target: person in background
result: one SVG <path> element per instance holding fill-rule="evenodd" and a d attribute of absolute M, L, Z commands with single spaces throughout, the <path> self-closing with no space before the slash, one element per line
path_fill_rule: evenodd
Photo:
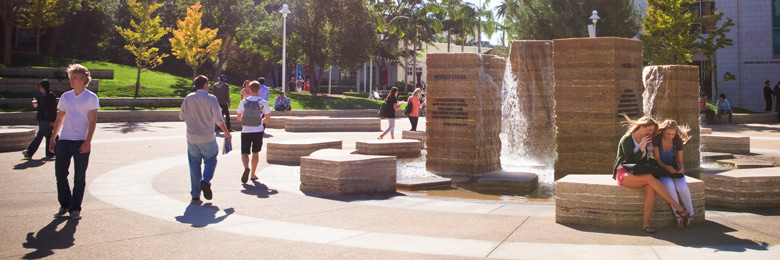
<path fill-rule="evenodd" d="M 291 109 L 291 101 L 288 97 L 287 99 L 285 92 L 280 92 L 278 96 L 275 98 L 274 105 L 274 110 L 279 111 L 290 111 Z"/>
<path fill-rule="evenodd" d="M 260 88 L 258 93 L 257 94 L 258 96 L 267 102 L 270 98 L 270 91 L 267 86 L 264 85 L 265 81 L 264 77 L 259 77 L 256 81 L 260 84 Z"/>
<path fill-rule="evenodd" d="M 91 151 L 91 143 L 96 126 L 99 104 L 99 99 L 95 94 L 86 88 L 91 80 L 89 69 L 79 64 L 71 64 L 66 71 L 70 79 L 70 85 L 74 89 L 63 94 L 57 106 L 59 110 L 50 142 L 49 151 L 56 152 L 55 167 L 55 173 L 60 207 L 54 217 L 58 218 L 69 212 L 71 219 L 81 219 L 81 208 L 86 184 L 85 179 Z M 68 178 L 71 159 L 73 159 L 74 171 L 73 189 L 71 194 Z"/>
<path fill-rule="evenodd" d="M 777 119 L 779 123 L 780 121 L 780 82 L 779 82 L 774 86 L 773 90 L 773 94 L 775 99 L 775 109 L 777 113 Z"/>
<path fill-rule="evenodd" d="M 770 86 L 770 81 L 766 80 L 763 88 L 763 92 L 766 104 L 765 111 L 767 112 L 771 112 L 772 108 L 773 100 L 773 92 Z"/>
<path fill-rule="evenodd" d="M 420 98 L 421 94 L 421 88 L 416 88 L 413 93 L 413 95 L 408 98 L 407 102 L 407 106 L 412 106 L 412 110 L 408 117 L 410 121 L 411 125 L 411 131 L 417 131 L 417 126 L 419 117 L 419 113 L 421 108 L 427 104 L 425 102 L 421 102 Z"/>
<path fill-rule="evenodd" d="M 229 110 L 230 104 L 229 85 L 226 81 L 226 77 L 224 73 L 219 76 L 219 82 L 214 84 L 213 95 L 218 99 L 219 105 L 221 109 L 221 113 L 225 118 L 225 123 L 227 127 L 227 131 L 231 131 L 230 120 L 230 114 Z M 215 131 L 217 132 L 220 130 L 218 129 Z"/>
<path fill-rule="evenodd" d="M 288 89 L 286 91 L 290 92 L 294 92 L 296 87 L 296 83 L 295 78 L 296 77 L 292 76 L 291 75 L 290 80 L 288 83 Z"/>
<path fill-rule="evenodd" d="M 251 180 L 257 180 L 256 171 L 259 160 L 259 153 L 262 147 L 264 132 L 264 124 L 270 120 L 270 109 L 267 101 L 258 96 L 258 92 L 261 90 L 259 82 L 251 82 L 249 86 L 252 96 L 240 102 L 237 109 L 237 119 L 242 122 L 241 141 L 241 154 L 244 171 L 241 178 L 241 183 L 246 183 L 250 177 L 249 175 L 251 170 Z M 251 169 L 249 163 L 249 159 L 250 151 L 252 156 L 251 161 Z"/>
<path fill-rule="evenodd" d="M 387 129 L 377 138 L 381 140 L 386 134 L 390 133 L 392 139 L 394 139 L 395 116 L 395 112 L 400 105 L 397 100 L 399 92 L 397 87 L 393 87 L 390 92 L 388 96 L 386 97 L 385 102 L 387 107 L 385 116 L 387 119 L 389 124 Z"/>
<path fill-rule="evenodd" d="M 307 78 L 304 84 L 304 91 L 308 91 L 311 92 L 311 87 L 310 78 Z"/>
<path fill-rule="evenodd" d="M 209 87 L 208 78 L 202 74 L 193 79 L 193 84 L 197 90 L 184 98 L 179 115 L 180 119 L 185 121 L 186 125 L 186 132 L 188 161 L 191 183 L 191 194 L 193 203 L 199 201 L 201 190 L 206 200 L 212 199 L 211 181 L 215 171 L 217 163 L 217 156 L 219 153 L 219 148 L 213 133 L 213 128 L 216 124 L 225 134 L 225 138 L 231 140 L 231 134 L 226 128 L 219 102 L 215 96 L 208 93 Z"/>
<path fill-rule="evenodd" d="M 378 90 L 378 88 L 374 88 L 370 96 L 369 95 L 369 99 L 377 100 L 381 100 L 381 96 Z"/>
<path fill-rule="evenodd" d="M 242 100 L 250 96 L 251 96 L 249 91 L 248 86 L 250 82 L 249 80 L 244 80 L 244 81 L 242 84 L 242 89 L 240 93 L 241 97 L 241 101 Z"/>
<path fill-rule="evenodd" d="M 296 82 L 296 87 L 295 91 L 297 92 L 301 92 L 303 87 L 304 79 L 303 81 L 302 77 L 298 77 L 297 81 Z"/>
<path fill-rule="evenodd" d="M 676 219 L 676 228 L 690 227 L 692 225 L 694 212 L 690 190 L 687 184 L 684 173 L 685 171 L 683 162 L 683 146 L 689 139 L 688 133 L 689 129 L 683 126 L 678 126 L 676 121 L 672 120 L 666 120 L 659 125 L 659 133 L 653 137 L 653 156 L 659 167 L 669 174 L 666 176 L 657 176 L 660 182 L 663 183 L 671 197 L 676 201 L 685 207 L 690 214 L 685 220 L 676 212 L 674 212 Z"/>
<path fill-rule="evenodd" d="M 25 159 L 31 159 L 39 147 L 41 142 L 45 138 L 45 157 L 52 157 L 56 154 L 49 152 L 50 141 L 52 134 L 52 129 L 57 118 L 57 98 L 50 90 L 50 81 L 44 80 L 37 84 L 36 97 L 32 102 L 32 107 L 37 109 L 36 118 L 38 122 L 38 131 L 35 137 L 26 150 L 22 151 L 22 153 Z"/>
<path fill-rule="evenodd" d="M 704 123 L 712 123 L 714 119 L 714 112 L 711 107 L 707 106 L 707 99 L 708 97 L 706 93 L 702 93 L 699 99 L 699 103 L 700 115 L 704 115 Z"/>
<path fill-rule="evenodd" d="M 726 98 L 725 94 L 721 93 L 720 95 L 719 93 L 719 99 L 717 102 L 717 120 L 720 125 L 721 121 L 721 115 L 728 113 L 729 117 L 729 123 L 733 122 L 732 121 L 733 114 L 732 109 L 729 102 Z"/>

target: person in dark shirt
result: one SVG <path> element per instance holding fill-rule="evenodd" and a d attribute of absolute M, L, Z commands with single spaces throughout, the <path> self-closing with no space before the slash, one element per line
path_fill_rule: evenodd
<path fill-rule="evenodd" d="M 55 153 L 49 152 L 49 147 L 54 123 L 57 117 L 57 98 L 50 90 L 50 82 L 44 80 L 37 84 L 36 95 L 36 99 L 32 102 L 33 107 L 37 109 L 36 118 L 39 128 L 35 137 L 26 150 L 22 151 L 22 153 L 25 159 L 30 159 L 35 153 L 40 145 L 41 140 L 45 137 L 46 141 L 45 145 L 46 147 L 46 157 L 53 157 Z"/>
<path fill-rule="evenodd" d="M 771 88 L 770 87 L 770 82 L 771 81 L 767 80 L 763 88 L 763 92 L 766 104 L 765 111 L 767 112 L 771 112 L 772 108 L 773 98 L 773 92 Z"/>
<path fill-rule="evenodd" d="M 225 123 L 227 131 L 231 131 L 230 118 L 230 111 L 229 113 L 230 102 L 229 85 L 226 81 L 226 75 L 222 74 L 219 77 L 219 82 L 214 84 L 213 92 L 214 96 L 216 96 L 222 111 L 222 115 L 225 117 Z M 218 127 L 215 131 L 219 131 Z"/>
<path fill-rule="evenodd" d="M 777 115 L 778 122 L 780 122 L 780 82 L 779 82 L 774 86 L 773 91 L 773 92 L 775 100 L 775 109 L 778 114 Z"/>

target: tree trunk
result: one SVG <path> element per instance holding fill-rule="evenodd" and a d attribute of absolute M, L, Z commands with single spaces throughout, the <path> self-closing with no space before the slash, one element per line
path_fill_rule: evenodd
<path fill-rule="evenodd" d="M 193 74 L 192 78 L 194 79 L 197 75 L 197 69 L 195 68 L 193 68 Z M 218 73 L 217 75 L 219 75 Z"/>
<path fill-rule="evenodd" d="M 408 56 L 406 55 L 404 55 L 404 86 L 405 88 L 407 84 L 408 86 Z M 408 54 L 408 45 L 406 41 L 404 41 L 404 49 L 405 51 L 406 49 Z"/>
<path fill-rule="evenodd" d="M 135 86 L 135 91 L 134 98 L 138 98 L 139 96 L 140 83 L 141 67 L 137 67 L 137 78 Z"/>
<path fill-rule="evenodd" d="M 464 48 L 466 43 L 466 38 L 465 31 L 461 33 L 462 44 L 461 45 L 461 52 L 465 52 Z"/>
<path fill-rule="evenodd" d="M 223 41 L 220 52 L 219 51 L 218 58 L 218 63 L 217 63 L 214 75 L 218 76 L 222 74 L 222 70 L 229 56 L 230 51 L 232 50 L 234 37 L 232 35 L 228 35 Z"/>
<path fill-rule="evenodd" d="M 416 27 L 413 39 L 413 47 L 414 49 L 412 53 L 413 53 L 413 88 L 416 88 L 417 84 L 417 72 L 416 68 L 417 54 L 417 46 L 418 30 Z M 408 85 L 405 85 L 404 90 L 406 92 L 408 92 Z"/>
<path fill-rule="evenodd" d="M 477 33 L 477 51 L 480 55 L 481 53 L 481 18 L 480 16 L 478 20 Z"/>
<path fill-rule="evenodd" d="M 3 59 L 3 63 L 6 67 L 10 67 L 11 65 L 11 48 L 12 40 L 11 42 L 12 34 L 12 26 L 6 21 L 4 21 L 4 42 Z"/>
<path fill-rule="evenodd" d="M 450 49 L 451 42 L 449 30 L 447 33 L 447 52 L 449 53 L 451 52 Z"/>
<path fill-rule="evenodd" d="M 318 73 L 315 73 L 315 84 L 313 84 L 313 87 L 317 90 L 313 93 L 319 94 L 321 87 L 321 86 L 324 70 L 325 65 L 323 64 L 320 68 Z"/>
<path fill-rule="evenodd" d="M 39 29 L 37 32 L 36 30 L 36 54 L 38 55 L 42 54 L 40 52 L 40 38 L 42 33 Z"/>

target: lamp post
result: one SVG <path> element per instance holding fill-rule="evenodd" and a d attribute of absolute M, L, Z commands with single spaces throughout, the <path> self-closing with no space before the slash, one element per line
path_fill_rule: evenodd
<path fill-rule="evenodd" d="M 595 10 L 592 11 L 592 16 L 591 16 L 588 18 L 592 21 L 592 25 L 588 25 L 589 36 L 592 38 L 595 38 L 596 36 L 596 27 L 597 21 L 601 18 L 598 16 L 598 12 Z"/>
<path fill-rule="evenodd" d="M 282 8 L 279 12 L 283 15 L 283 34 L 282 65 L 282 89 L 284 93 L 285 91 L 286 87 L 284 86 L 289 85 L 284 82 L 288 77 L 286 74 L 286 19 L 287 15 L 292 12 L 289 9 L 287 4 L 283 4 Z"/>

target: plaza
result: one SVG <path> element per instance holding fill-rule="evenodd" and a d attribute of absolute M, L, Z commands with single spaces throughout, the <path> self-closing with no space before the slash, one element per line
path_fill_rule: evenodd
<path fill-rule="evenodd" d="M 119 259 L 142 258 L 186 259 L 199 258 L 326 259 L 457 259 L 466 258 L 535 259 L 776 259 L 780 256 L 780 209 L 758 210 L 731 210 L 707 207 L 706 220 L 687 229 L 659 228 L 657 234 L 649 235 L 636 228 L 601 227 L 555 223 L 555 205 L 552 198 L 528 200 L 516 197 L 440 196 L 435 192 L 400 192 L 390 195 L 319 196 L 300 192 L 299 166 L 268 164 L 263 147 L 257 182 L 241 183 L 240 155 L 235 151 L 220 156 L 213 183 L 214 199 L 190 204 L 186 151 L 185 126 L 183 122 L 132 122 L 128 123 L 99 123 L 95 135 L 81 220 L 51 218 L 57 207 L 53 160 L 23 160 L 18 152 L 1 153 L 0 204 L 3 211 L 1 250 L 3 258 L 54 258 Z M 750 136 L 753 157 L 777 162 L 780 156 L 780 125 L 746 124 L 742 125 L 712 125 L 713 132 L 721 135 Z M 286 132 L 282 129 L 268 129 L 266 142 L 316 138 L 342 139 L 344 149 L 355 149 L 355 142 L 374 139 L 378 132 L 328 132 L 306 133 Z M 407 120 L 398 120 L 398 131 L 411 127 Z M 27 126 L 2 126 L 3 129 L 31 128 Z"/>

